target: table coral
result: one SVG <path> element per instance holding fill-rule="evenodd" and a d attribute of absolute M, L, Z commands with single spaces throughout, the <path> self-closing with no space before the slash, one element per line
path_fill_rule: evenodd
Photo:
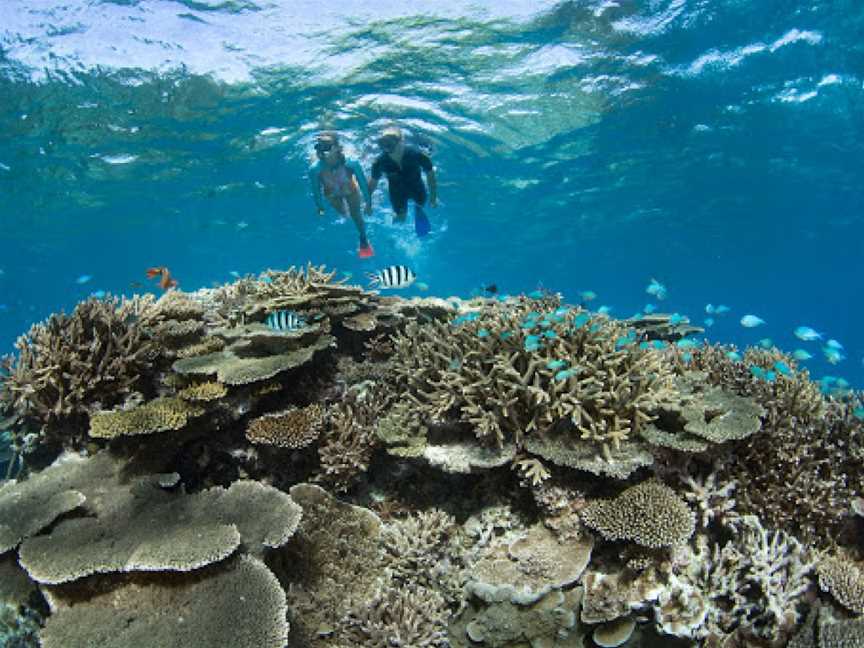
<path fill-rule="evenodd" d="M 211 569 L 171 577 L 157 576 L 126 582 L 71 605 L 55 595 L 55 610 L 40 635 L 43 648 L 67 648 L 71 646 L 99 646 L 103 648 L 125 648 L 132 646 L 143 648 L 216 648 L 226 646 L 234 648 L 284 648 L 287 642 L 288 630 L 285 594 L 277 579 L 261 561 L 243 555 Z"/>
<path fill-rule="evenodd" d="M 695 515 L 670 487 L 654 481 L 647 481 L 624 490 L 619 496 L 611 500 L 598 500 L 590 502 L 581 515 L 583 522 L 600 533 L 607 540 L 630 540 L 642 546 L 654 548 L 670 546 L 687 540 L 695 531 Z"/>
<path fill-rule="evenodd" d="M 290 407 L 284 410 L 277 412 L 268 413 L 251 420 L 247 426 L 246 437 L 251 443 L 270 445 L 286 448 L 295 449 L 303 448 L 314 442 L 319 437 L 323 424 L 323 409 L 318 403 L 303 407 Z"/>

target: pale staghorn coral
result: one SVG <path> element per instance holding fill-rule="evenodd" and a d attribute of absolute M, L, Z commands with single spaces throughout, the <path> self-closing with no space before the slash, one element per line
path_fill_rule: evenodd
<path fill-rule="evenodd" d="M 608 460 L 652 418 L 651 411 L 670 393 L 672 370 L 658 350 L 638 346 L 622 324 L 575 309 L 559 308 L 541 313 L 537 302 L 522 299 L 505 302 L 489 302 L 470 316 L 463 314 L 450 323 L 408 324 L 403 333 L 395 335 L 394 383 L 404 385 L 405 395 L 423 417 L 435 423 L 469 423 L 482 443 L 501 446 L 514 441 L 520 447 L 529 438 L 543 435 L 562 425 L 570 430 L 569 436 Z"/>
<path fill-rule="evenodd" d="M 654 548 L 666 547 L 683 542 L 692 536 L 695 529 L 694 514 L 672 489 L 656 481 L 648 481 L 626 489 L 613 500 L 596 500 L 589 503 L 582 512 L 581 519 L 588 526 L 597 531 L 608 541 L 629 540 L 645 547 Z"/>
<path fill-rule="evenodd" d="M 438 562 L 449 559 L 446 554 L 451 537 L 455 536 L 458 528 L 453 517 L 438 508 L 427 511 L 420 511 L 401 520 L 394 521 L 383 528 L 382 537 L 388 564 L 395 578 L 405 582 L 431 578 Z"/>
<path fill-rule="evenodd" d="M 246 431 L 246 437 L 251 443 L 269 445 L 292 449 L 299 449 L 309 445 L 318 439 L 323 425 L 324 410 L 319 404 L 312 404 L 304 407 L 297 407 L 293 406 L 283 411 L 265 414 L 250 421 Z"/>
<path fill-rule="evenodd" d="M 366 602 L 356 604 L 340 622 L 335 635 L 335 642 L 339 647 L 390 648 L 397 646 L 416 648 L 450 648 L 447 639 L 446 624 L 449 614 L 444 598 L 435 591 L 417 584 L 399 585 L 390 584 L 379 588 Z"/>
<path fill-rule="evenodd" d="M 38 431 L 41 442 L 74 445 L 82 440 L 88 416 L 92 411 L 117 405 L 142 388 L 148 371 L 159 352 L 144 328 L 134 320 L 123 316 L 116 298 L 102 300 L 91 298 L 78 304 L 70 315 L 54 314 L 45 321 L 35 325 L 16 341 L 17 357 L 6 359 L 7 373 L 0 384 L 0 407 L 17 416 L 17 423 L 12 434 L 19 434 L 21 430 Z"/>
<path fill-rule="evenodd" d="M 716 471 L 712 471 L 703 478 L 685 475 L 681 478 L 684 488 L 682 493 L 687 501 L 696 506 L 698 520 L 702 528 L 706 528 L 713 522 L 735 531 L 740 523 L 740 517 L 735 507 L 736 501 L 733 496 L 738 483 L 734 480 L 719 485 Z"/>
<path fill-rule="evenodd" d="M 699 534 L 690 546 L 680 547 L 663 577 L 665 584 L 655 606 L 658 629 L 666 634 L 694 638 L 744 636 L 756 641 L 778 642 L 787 638 L 799 619 L 799 609 L 811 587 L 810 575 L 813 570 L 813 560 L 809 551 L 796 539 L 781 531 L 766 530 L 755 516 L 744 516 L 741 521 L 741 532 L 723 546 L 711 544 L 707 536 Z"/>

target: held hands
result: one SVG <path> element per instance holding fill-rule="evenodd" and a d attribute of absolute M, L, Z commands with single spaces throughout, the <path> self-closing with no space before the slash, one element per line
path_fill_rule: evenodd
<path fill-rule="evenodd" d="M 435 208 L 438 206 L 438 202 L 437 195 L 433 193 L 430 197 L 430 207 Z"/>

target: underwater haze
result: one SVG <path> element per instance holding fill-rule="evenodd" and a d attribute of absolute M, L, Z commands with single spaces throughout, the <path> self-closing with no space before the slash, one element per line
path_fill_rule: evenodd
<path fill-rule="evenodd" d="M 646 308 L 689 317 L 710 340 L 744 347 L 768 339 L 785 351 L 805 350 L 812 377 L 839 376 L 858 389 L 864 384 L 864 293 L 861 289 L 864 218 L 864 11 L 857 1 L 706 0 L 545 2 L 540 1 L 314 2 L 303 0 L 6 0 L 0 8 L 0 355 L 34 323 L 93 294 L 159 291 L 144 273 L 149 266 L 167 266 L 184 291 L 231 281 L 235 276 L 313 262 L 355 275 L 402 263 L 413 269 L 419 281 L 401 294 L 471 295 L 494 283 L 502 294 L 549 288 L 575 304 L 585 290 L 597 293 L 590 305 L 626 318 Z M 381 127 L 398 123 L 412 142 L 430 152 L 438 171 L 440 206 L 428 209 L 433 233 L 419 240 L 411 224 L 393 224 L 385 191 L 377 191 L 368 230 L 376 257 L 358 260 L 354 227 L 331 212 L 318 219 L 308 187 L 315 133 L 335 129 L 369 173 Z M 813 327 L 823 340 L 800 341 L 792 332 L 799 326 Z M 828 338 L 843 346 L 840 354 L 822 352 Z M 729 306 L 727 314 L 705 313 L 707 304 Z M 665 287 L 665 300 L 645 292 L 650 285 Z M 747 314 L 765 323 L 742 326 Z"/>

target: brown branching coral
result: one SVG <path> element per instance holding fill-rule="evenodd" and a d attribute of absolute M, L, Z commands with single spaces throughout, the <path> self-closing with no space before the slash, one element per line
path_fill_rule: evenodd
<path fill-rule="evenodd" d="M 377 443 L 375 432 L 378 420 L 388 403 L 381 388 L 373 385 L 366 386 L 361 384 L 361 388 L 347 393 L 345 399 L 332 407 L 329 416 L 329 424 L 324 434 L 318 451 L 322 472 L 318 480 L 329 484 L 338 491 L 346 491 L 357 477 L 366 471 Z"/>
<path fill-rule="evenodd" d="M 95 410 L 109 408 L 122 403 L 132 393 L 142 388 L 142 383 L 157 354 L 157 347 L 137 320 L 123 316 L 117 299 L 100 300 L 92 298 L 78 304 L 70 315 L 54 314 L 47 320 L 34 326 L 16 342 L 18 357 L 8 365 L 9 374 L 0 385 L 0 400 L 6 409 L 18 415 L 19 424 L 39 433 L 43 443 L 74 444 L 81 440 L 89 414 Z"/>
<path fill-rule="evenodd" d="M 504 303 L 491 301 L 470 316 L 464 315 L 450 323 L 409 324 L 403 333 L 395 336 L 396 354 L 394 361 L 395 383 L 404 386 L 406 396 L 425 417 L 434 422 L 470 423 L 481 442 L 500 445 L 512 440 L 521 445 L 526 435 L 545 433 L 563 423 L 572 429 L 573 437 L 610 455 L 652 418 L 651 412 L 671 389 L 671 368 L 656 349 L 639 347 L 623 325 L 600 316 L 591 317 L 578 309 L 559 308 L 540 313 L 536 301 L 515 300 Z"/>
<path fill-rule="evenodd" d="M 806 372 L 796 371 L 788 376 L 777 373 L 773 381 L 755 377 L 748 368 L 752 364 L 765 370 L 776 362 L 785 362 L 792 368 L 793 362 L 776 351 L 750 350 L 745 355 L 745 363 L 731 361 L 720 347 L 707 347 L 693 355 L 707 375 L 709 382 L 717 381 L 726 388 L 748 396 L 763 407 L 763 431 L 735 445 L 735 460 L 725 462 L 717 474 L 721 482 L 738 482 L 737 501 L 741 514 L 757 514 L 772 526 L 797 535 L 810 544 L 825 548 L 835 544 L 847 519 L 848 502 L 860 492 L 860 485 L 849 477 L 864 471 L 864 454 L 860 450 L 864 422 L 855 417 L 852 404 L 822 397 L 816 383 L 811 382 Z"/>

